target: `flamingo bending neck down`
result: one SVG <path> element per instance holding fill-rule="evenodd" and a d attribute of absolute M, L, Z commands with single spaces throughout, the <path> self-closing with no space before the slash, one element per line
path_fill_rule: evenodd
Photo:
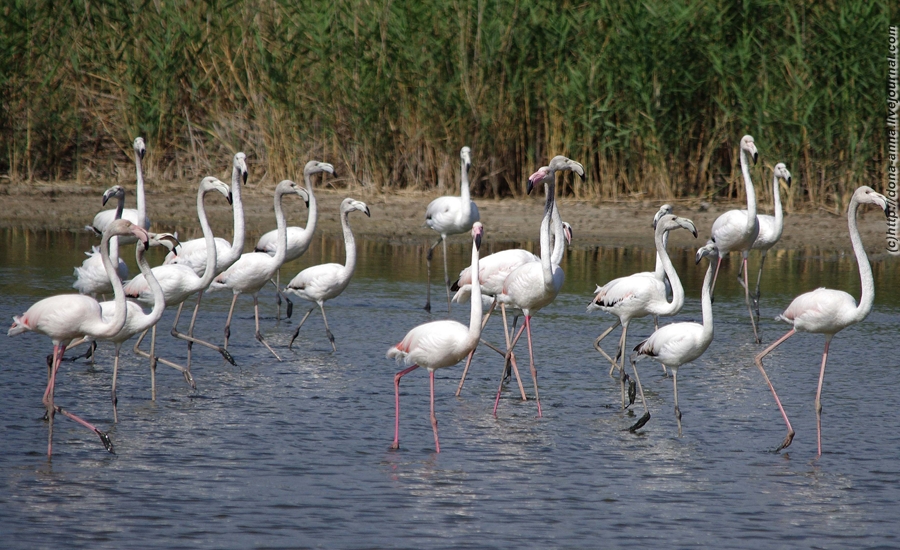
<path fill-rule="evenodd" d="M 150 221 L 146 214 L 145 193 L 142 166 L 142 161 L 146 153 L 146 146 L 142 137 L 135 137 L 133 145 L 136 173 L 136 209 L 124 209 L 118 217 L 128 220 L 142 228 L 149 231 Z M 92 225 L 84 227 L 86 229 L 92 231 L 99 237 L 104 230 L 116 217 L 117 209 L 110 209 L 99 212 L 94 218 Z M 136 242 L 133 237 L 129 236 L 121 240 L 120 244 L 130 244 Z"/>
<path fill-rule="evenodd" d="M 434 411 L 434 370 L 455 365 L 473 350 L 480 338 L 481 328 L 482 302 L 478 280 L 473 284 L 469 323 L 468 327 L 454 320 L 445 320 L 429 322 L 418 326 L 409 331 L 399 343 L 388 350 L 387 357 L 396 359 L 406 365 L 412 365 L 394 375 L 395 397 L 395 436 L 391 449 L 399 449 L 399 416 L 400 412 L 399 395 L 399 383 L 403 376 L 421 366 L 428 370 L 430 379 L 431 409 L 430 417 L 435 439 L 435 452 L 440 453 L 436 415 Z M 475 222 L 471 230 L 473 243 L 471 268 L 473 273 L 478 273 L 479 251 L 484 230 L 481 222 Z"/>
<path fill-rule="evenodd" d="M 87 257 L 81 267 L 76 267 L 74 273 L 76 280 L 72 286 L 82 294 L 90 295 L 95 298 L 112 292 L 113 286 L 105 270 L 98 247 L 93 247 L 91 252 L 86 252 Z M 119 256 L 119 237 L 111 237 L 109 248 L 109 256 L 118 273 L 120 279 L 127 279 L 129 273 L 127 265 Z M 122 186 L 116 185 L 106 190 L 103 195 L 102 202 L 103 206 L 113 197 L 117 198 L 117 207 L 114 211 L 114 219 L 121 219 L 124 208 L 125 190 Z"/>
<path fill-rule="evenodd" d="M 753 245 L 759 232 L 755 191 L 750 175 L 749 168 L 750 158 L 755 164 L 758 159 L 758 153 L 752 136 L 744 135 L 740 143 L 740 161 L 747 199 L 747 210 L 731 210 L 719 216 L 715 221 L 712 227 L 712 240 L 717 246 L 719 255 L 712 284 L 712 293 L 713 297 L 718 273 L 723 259 L 733 251 L 740 251 L 742 255 L 742 269 L 744 273 L 744 279 L 745 299 L 750 315 L 756 342 L 761 343 L 749 296 L 747 270 L 747 262 L 749 251 Z"/>
<path fill-rule="evenodd" d="M 293 293 L 314 304 L 306 313 L 294 332 L 289 344 L 290 349 L 304 323 L 317 305 L 322 313 L 327 337 L 334 351 L 336 351 L 334 337 L 328 325 L 324 309 L 324 302 L 338 296 L 346 289 L 355 270 L 356 260 L 356 249 L 354 237 L 349 222 L 349 213 L 355 210 L 365 213 L 367 217 L 371 216 L 369 208 L 365 203 L 346 197 L 342 202 L 340 210 L 342 227 L 345 245 L 345 264 L 333 263 L 323 264 L 310 267 L 303 270 L 292 279 L 284 290 Z"/>
<path fill-rule="evenodd" d="M 848 227 L 853 250 L 857 260 L 861 285 L 861 294 L 858 306 L 852 295 L 843 291 L 821 288 L 802 294 L 793 300 L 786 310 L 776 318 L 792 325 L 792 329 L 755 357 L 755 362 L 767 383 L 787 426 L 787 435 L 776 451 L 786 448 L 792 442 L 794 431 L 774 388 L 762 365 L 763 358 L 797 332 L 825 334 L 825 344 L 821 364 L 815 403 L 817 419 L 817 436 L 818 456 L 821 456 L 821 395 L 829 346 L 834 335 L 846 327 L 861 322 L 870 312 L 874 302 L 874 281 L 872 271 L 858 230 L 856 216 L 860 204 L 873 204 L 879 206 L 886 214 L 890 211 L 887 198 L 864 185 L 854 192 L 848 208 Z"/>
<path fill-rule="evenodd" d="M 783 213 L 780 195 L 780 180 L 783 179 L 790 188 L 791 182 L 791 175 L 784 163 L 778 163 L 774 168 L 773 182 L 774 216 L 764 215 L 757 215 L 759 226 L 759 233 L 751 249 L 761 251 L 761 257 L 755 293 L 752 299 L 755 309 L 755 318 L 758 326 L 759 315 L 760 283 L 764 264 L 768 252 L 781 238 L 783 231 Z M 739 270 L 738 281 L 743 287 L 745 283 Z"/>
<path fill-rule="evenodd" d="M 217 253 L 213 234 L 206 215 L 204 201 L 206 194 L 215 191 L 221 193 L 231 205 L 232 197 L 228 186 L 216 178 L 209 176 L 200 181 L 197 197 L 197 207 L 199 220 L 207 245 L 206 249 L 207 259 L 205 268 L 202 276 L 198 276 L 193 268 L 183 264 L 165 264 L 151 269 L 163 290 L 167 306 L 180 305 L 193 294 L 207 288 L 215 276 Z M 147 331 L 141 334 L 134 346 L 133 350 L 137 354 L 150 359 L 151 375 L 151 399 L 155 400 L 156 396 L 155 371 L 156 363 L 160 362 L 182 372 L 188 384 L 195 389 L 196 385 L 191 374 L 190 365 L 186 367 L 155 355 L 156 324 L 152 328 L 150 352 L 145 352 L 139 348 Z M 145 276 L 139 275 L 130 281 L 125 287 L 125 293 L 143 303 L 153 303 L 152 291 Z M 227 351 L 207 342 L 195 338 L 188 341 L 200 343 L 218 351 L 234 365 L 234 360 Z M 173 336 L 187 339 L 188 337 L 177 332 L 178 314 L 171 330 Z"/>
<path fill-rule="evenodd" d="M 427 268 L 427 296 L 425 310 L 431 312 L 430 289 L 430 279 L 431 263 L 434 248 L 439 244 L 443 244 L 444 278 L 449 314 L 451 299 L 449 273 L 447 263 L 447 246 L 446 239 L 448 235 L 459 234 L 469 231 L 474 223 L 480 219 L 478 207 L 470 198 L 468 171 L 471 165 L 470 148 L 466 146 L 460 150 L 461 170 L 460 197 L 446 196 L 435 199 L 427 206 L 425 225 L 439 233 L 440 237 L 429 249 L 426 256 Z"/>
<path fill-rule="evenodd" d="M 305 227 L 287 226 L 287 245 L 284 263 L 292 261 L 302 256 L 308 249 L 317 225 L 317 204 L 313 190 L 312 175 L 323 172 L 336 176 L 333 165 L 323 162 L 311 160 L 306 165 L 304 169 L 304 177 L 306 190 L 309 197 L 308 204 L 308 219 Z M 277 246 L 277 229 L 268 232 L 261 236 L 255 247 L 255 252 L 265 252 L 274 257 Z M 286 314 L 289 319 L 292 315 L 293 303 L 282 293 L 280 285 L 280 266 L 272 282 L 276 289 L 276 297 L 278 308 L 278 318 L 280 318 L 280 305 L 283 298 L 286 302 L 287 306 Z"/>
<path fill-rule="evenodd" d="M 633 368 L 638 360 L 643 357 L 649 357 L 671 370 L 672 374 L 674 398 L 674 411 L 678 427 L 678 436 L 682 437 L 681 412 L 678 405 L 677 386 L 677 371 L 680 366 L 695 360 L 706 351 L 713 339 L 713 322 L 710 290 L 713 273 L 713 260 L 717 252 L 714 244 L 710 241 L 707 245 L 699 249 L 696 255 L 696 263 L 699 263 L 704 256 L 708 256 L 710 260 L 703 283 L 701 300 L 702 314 L 702 324 L 694 322 L 685 322 L 673 323 L 659 328 L 649 337 L 634 347 L 631 359 Z"/>
<path fill-rule="evenodd" d="M 249 293 L 253 295 L 256 327 L 256 339 L 260 342 L 281 362 L 280 357 L 263 338 L 259 328 L 258 292 L 274 275 L 283 262 L 286 251 L 286 223 L 282 206 L 283 195 L 292 194 L 300 195 L 306 202 L 308 198 L 307 191 L 290 180 L 283 180 L 276 187 L 274 197 L 274 205 L 278 234 L 278 240 L 274 257 L 262 252 L 245 253 L 229 268 L 215 278 L 210 286 L 210 290 L 231 289 L 234 294 L 224 330 L 224 341 L 223 348 L 227 350 L 230 333 L 230 327 L 237 298 L 241 293 Z"/>
<path fill-rule="evenodd" d="M 94 338 L 111 338 L 124 328 L 127 318 L 126 299 L 122 284 L 109 257 L 109 239 L 114 236 L 131 236 L 142 242 L 138 246 L 146 246 L 148 236 L 146 231 L 126 220 L 120 219 L 110 223 L 104 231 L 101 243 L 101 254 L 108 277 L 112 280 L 115 297 L 115 314 L 111 320 L 104 319 L 98 302 L 93 298 L 77 294 L 59 295 L 41 299 L 20 316 L 14 316 L 14 321 L 7 333 L 9 337 L 28 331 L 36 332 L 50 337 L 54 345 L 53 356 L 48 384 L 43 397 L 49 422 L 48 445 L 47 449 L 48 457 L 52 456 L 52 443 L 54 416 L 58 412 L 96 433 L 108 451 L 113 453 L 113 446 L 109 437 L 94 426 L 56 404 L 54 398 L 56 376 L 67 344 L 74 339 L 86 336 Z"/>

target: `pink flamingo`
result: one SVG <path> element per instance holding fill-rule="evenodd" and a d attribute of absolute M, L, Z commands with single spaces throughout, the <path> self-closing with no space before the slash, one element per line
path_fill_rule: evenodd
<path fill-rule="evenodd" d="M 861 186 L 853 194 L 848 209 L 848 227 L 853 250 L 856 256 L 861 283 L 861 297 L 858 305 L 853 297 L 846 292 L 824 288 L 819 288 L 796 297 L 784 312 L 775 318 L 793 325 L 792 329 L 755 357 L 755 361 L 770 389 L 787 426 L 787 435 L 776 451 L 783 449 L 790 445 L 794 436 L 794 432 L 775 390 L 762 365 L 762 359 L 796 332 L 804 332 L 825 334 L 825 341 L 815 402 L 817 421 L 817 434 L 818 456 L 821 456 L 821 394 L 828 351 L 831 340 L 836 333 L 849 326 L 861 322 L 871 310 L 874 300 L 874 281 L 872 271 L 857 226 L 856 216 L 859 204 L 875 204 L 888 214 L 889 208 L 887 198 L 866 186 Z"/>
<path fill-rule="evenodd" d="M 434 434 L 436 452 L 440 452 L 436 417 L 434 411 L 434 370 L 455 365 L 473 350 L 480 339 L 482 307 L 480 284 L 473 285 L 469 324 L 468 327 L 454 320 L 434 321 L 417 326 L 408 332 L 401 342 L 389 349 L 386 356 L 397 360 L 411 366 L 397 373 L 394 377 L 396 411 L 395 422 L 395 436 L 391 449 L 399 449 L 399 417 L 400 413 L 399 386 L 401 377 L 421 366 L 429 370 L 431 401 L 431 422 Z M 472 254 L 472 273 L 478 273 L 479 251 L 483 234 L 483 225 L 479 222 L 474 222 L 471 233 L 473 241 Z"/>
<path fill-rule="evenodd" d="M 95 298 L 112 292 L 113 287 L 103 265 L 99 247 L 94 246 L 90 252 L 86 252 L 88 258 L 84 260 L 81 267 L 76 267 L 74 273 L 76 280 L 72 286 L 82 294 L 90 295 Z M 105 190 L 102 199 L 103 206 L 113 197 L 117 198 L 117 207 L 114 211 L 114 219 L 121 219 L 124 208 L 125 190 L 122 186 L 117 185 Z M 117 268 L 117 272 L 120 279 L 127 279 L 129 272 L 127 265 L 119 256 L 119 244 L 117 236 L 110 239 L 110 249 L 109 253 L 111 261 Z"/>
<path fill-rule="evenodd" d="M 136 137 L 133 143 L 133 149 L 135 154 L 136 178 L 136 195 L 137 209 L 125 209 L 119 214 L 120 218 L 126 219 L 148 231 L 151 223 L 146 214 L 144 184 L 142 168 L 142 160 L 146 153 L 146 146 L 142 137 Z M 96 214 L 91 225 L 84 228 L 91 231 L 100 237 L 109 223 L 116 219 L 117 209 L 107 209 Z M 120 244 L 130 244 L 136 242 L 131 236 L 123 240 Z"/>
<path fill-rule="evenodd" d="M 112 281 L 115 295 L 115 315 L 111 321 L 104 320 L 99 302 L 90 297 L 76 294 L 59 295 L 41 299 L 20 316 L 14 316 L 14 321 L 7 333 L 9 337 L 28 331 L 36 332 L 50 337 L 54 344 L 53 356 L 48 384 L 43 397 L 49 421 L 48 448 L 48 457 L 52 456 L 52 441 L 54 416 L 58 412 L 96 433 L 108 451 L 113 453 L 113 446 L 109 436 L 91 424 L 54 403 L 55 381 L 67 343 L 86 335 L 93 338 L 111 338 L 125 327 L 127 313 L 126 300 L 122 284 L 109 257 L 109 239 L 114 236 L 131 236 L 141 241 L 140 246 L 147 246 L 148 234 L 144 229 L 120 218 L 110 223 L 104 231 L 101 246 L 102 259 L 108 275 Z"/>

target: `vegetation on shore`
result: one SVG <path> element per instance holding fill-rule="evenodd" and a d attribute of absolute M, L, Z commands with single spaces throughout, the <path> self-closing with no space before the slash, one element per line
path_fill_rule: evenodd
<path fill-rule="evenodd" d="M 228 170 L 233 152 L 246 151 L 254 179 L 298 178 L 307 159 L 318 158 L 334 163 L 346 183 L 389 190 L 455 187 L 460 146 L 472 147 L 474 164 L 471 175 L 475 196 L 522 195 L 526 176 L 556 153 L 583 161 L 589 173 L 585 182 L 567 180 L 561 192 L 587 199 L 741 198 L 737 144 L 743 133 L 755 136 L 763 166 L 753 173 L 758 182 L 771 182 L 771 166 L 785 161 L 793 175 L 795 189 L 788 201 L 841 210 L 859 183 L 881 188 L 886 180 L 886 64 L 888 25 L 899 21 L 900 5 L 887 1 L 688 0 L 668 1 L 446 0 L 422 3 L 381 0 L 184 0 L 71 0 L 11 0 L 0 7 L 0 176 L 15 181 L 129 177 L 132 138 L 141 134 L 148 142 L 147 176 L 172 180 Z M 758 186 L 763 201 L 772 193 L 768 183 Z"/>

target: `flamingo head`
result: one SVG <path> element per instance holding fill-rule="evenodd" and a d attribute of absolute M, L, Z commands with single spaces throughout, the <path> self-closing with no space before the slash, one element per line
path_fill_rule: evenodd
<path fill-rule="evenodd" d="M 234 155 L 233 166 L 234 169 L 241 179 L 243 184 L 246 184 L 248 177 L 248 168 L 246 162 L 246 156 L 244 152 L 239 152 Z"/>
<path fill-rule="evenodd" d="M 275 192 L 276 201 L 282 196 L 288 194 L 295 194 L 300 196 L 305 201 L 307 208 L 309 205 L 309 194 L 307 190 L 291 180 L 285 180 L 281 181 L 276 187 Z"/>
<path fill-rule="evenodd" d="M 371 217 L 370 209 L 364 202 L 355 200 L 351 198 L 346 198 L 342 201 L 341 208 L 341 213 L 348 213 L 354 210 L 358 210 L 366 214 L 367 217 Z"/>
<path fill-rule="evenodd" d="M 136 225 L 125 219 L 117 219 L 108 225 L 104 233 L 104 238 L 116 236 L 133 236 L 143 244 L 145 251 L 149 246 L 149 242 L 150 238 L 148 232 L 141 227 Z"/>
<path fill-rule="evenodd" d="M 789 187 L 791 185 L 792 181 L 791 175 L 784 163 L 777 163 L 774 168 L 774 175 L 775 179 L 780 178 L 786 181 Z"/>
<path fill-rule="evenodd" d="M 106 190 L 103 195 L 102 200 L 102 204 L 105 205 L 110 199 L 114 197 L 119 198 L 125 196 L 125 190 L 122 186 L 116 185 Z"/>
<path fill-rule="evenodd" d="M 164 246 L 177 257 L 177 249 L 181 244 L 176 235 L 169 233 L 149 233 L 149 246 Z"/>
<path fill-rule="evenodd" d="M 549 164 L 549 167 L 553 172 L 563 170 L 571 171 L 579 175 L 583 182 L 585 179 L 585 173 L 584 166 L 578 162 L 561 155 L 559 155 L 552 158 Z"/>
<path fill-rule="evenodd" d="M 146 148 L 144 140 L 142 137 L 135 137 L 133 144 L 133 148 L 137 157 L 143 159 L 146 152 Z"/>
<path fill-rule="evenodd" d="M 868 186 L 861 186 L 854 192 L 853 199 L 860 203 L 866 204 L 874 204 L 880 207 L 884 211 L 886 216 L 890 216 L 890 204 L 887 198 L 883 194 L 878 193 Z"/>
<path fill-rule="evenodd" d="M 548 166 L 543 166 L 530 176 L 529 176 L 526 188 L 526 193 L 530 194 L 533 188 L 538 184 L 553 181 L 554 175 L 554 171 Z"/>
<path fill-rule="evenodd" d="M 652 228 L 655 230 L 660 219 L 662 216 L 673 213 L 673 207 L 669 204 L 665 204 L 660 207 L 658 211 L 655 215 L 652 224 Z"/>
<path fill-rule="evenodd" d="M 696 228 L 692 221 L 686 218 L 678 217 L 672 214 L 666 214 L 659 219 L 656 229 L 656 233 L 660 235 L 673 229 L 682 228 L 688 230 L 696 238 L 698 235 Z"/>
<path fill-rule="evenodd" d="M 562 222 L 563 230 L 563 234 L 567 245 L 570 245 L 573 239 L 573 232 L 571 224 L 567 222 Z"/>
<path fill-rule="evenodd" d="M 484 231 L 483 224 L 480 222 L 475 222 L 472 227 L 471 233 L 473 238 L 474 245 L 477 250 L 480 250 L 481 246 L 482 239 Z"/>
<path fill-rule="evenodd" d="M 758 160 L 758 152 L 756 147 L 755 142 L 753 137 L 749 135 L 745 135 L 741 140 L 740 144 L 742 153 L 746 154 L 753 159 L 753 163 L 756 164 Z"/>
<path fill-rule="evenodd" d="M 304 168 L 304 176 L 310 176 L 315 173 L 326 172 L 335 176 L 335 171 L 333 165 L 328 163 L 312 160 L 308 161 Z"/>
<path fill-rule="evenodd" d="M 467 146 L 463 146 L 460 151 L 460 156 L 462 164 L 465 170 L 469 170 L 471 166 L 471 149 Z"/>
<path fill-rule="evenodd" d="M 217 191 L 225 196 L 230 206 L 233 202 L 232 194 L 229 186 L 214 176 L 207 176 L 202 179 L 199 192 L 202 194 L 212 191 Z"/>
<path fill-rule="evenodd" d="M 703 257 L 709 257 L 711 261 L 714 259 L 718 258 L 718 250 L 715 244 L 711 239 L 703 247 L 699 248 L 696 254 L 695 259 L 695 263 L 699 264 Z"/>

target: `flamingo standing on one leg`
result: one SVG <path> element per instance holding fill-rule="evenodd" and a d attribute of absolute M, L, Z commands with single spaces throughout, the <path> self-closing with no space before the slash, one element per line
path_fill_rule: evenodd
<path fill-rule="evenodd" d="M 227 349 L 230 335 L 230 325 L 238 296 L 243 293 L 253 294 L 256 329 L 256 339 L 260 342 L 281 362 L 280 357 L 269 345 L 262 336 L 259 327 L 258 292 L 275 274 L 284 261 L 286 249 L 286 223 L 282 205 L 284 195 L 295 194 L 308 201 L 307 191 L 290 180 L 283 180 L 276 187 L 274 195 L 274 205 L 277 227 L 279 233 L 275 256 L 262 252 L 245 253 L 229 268 L 215 278 L 210 286 L 210 290 L 231 289 L 234 294 L 224 330 L 224 341 L 223 348 Z"/>
<path fill-rule="evenodd" d="M 142 137 L 135 137 L 133 144 L 135 155 L 136 177 L 136 197 L 137 209 L 125 209 L 119 214 L 120 218 L 128 220 L 142 228 L 149 231 L 150 221 L 146 214 L 145 194 L 142 167 L 142 160 L 146 153 L 146 146 Z M 104 229 L 116 218 L 117 209 L 107 209 L 95 215 L 92 225 L 84 227 L 99 236 L 103 234 Z M 130 244 L 136 242 L 133 237 L 127 237 L 119 244 Z"/>
<path fill-rule="evenodd" d="M 705 255 L 711 259 L 703 282 L 701 302 L 702 306 L 702 324 L 694 322 L 673 323 L 659 328 L 649 337 L 634 347 L 631 359 L 633 368 L 640 358 L 647 357 L 657 361 L 672 372 L 674 398 L 674 411 L 678 426 L 678 437 L 682 436 L 681 412 L 678 405 L 677 388 L 677 373 L 680 366 L 695 360 L 706 351 L 713 339 L 713 328 L 712 307 L 710 291 L 713 272 L 713 260 L 717 253 L 714 243 L 710 242 L 705 246 L 699 249 L 696 256 L 697 264 Z"/>
<path fill-rule="evenodd" d="M 787 185 L 791 186 L 791 175 L 784 163 L 779 163 L 774 167 L 773 186 L 774 208 L 774 216 L 764 215 L 757 215 L 759 226 L 759 233 L 751 249 L 762 251 L 757 282 L 753 300 L 757 325 L 760 315 L 759 310 L 760 284 L 763 267 L 768 252 L 780 239 L 783 232 L 783 214 L 780 196 L 780 179 L 786 180 Z M 738 280 L 741 285 L 745 284 L 739 271 Z"/>
<path fill-rule="evenodd" d="M 749 159 L 756 163 L 758 159 L 758 153 L 752 136 L 744 135 L 740 143 L 740 161 L 747 199 L 747 210 L 731 210 L 724 213 L 717 218 L 712 227 L 712 239 L 718 249 L 719 256 L 712 284 L 712 290 L 713 296 L 717 276 L 723 259 L 732 251 L 741 251 L 742 255 L 744 278 L 745 299 L 750 316 L 756 342 L 761 342 L 758 332 L 755 319 L 750 301 L 747 277 L 747 262 L 749 251 L 753 245 L 759 232 L 755 191 L 749 172 Z"/>
<path fill-rule="evenodd" d="M 787 426 L 787 435 L 776 451 L 783 449 L 791 444 L 794 432 L 775 390 L 762 365 L 762 359 L 796 332 L 820 333 L 825 335 L 825 344 L 822 359 L 815 402 L 817 421 L 817 434 L 818 456 L 821 456 L 821 395 L 829 346 L 833 336 L 844 328 L 862 321 L 871 310 L 874 300 L 874 281 L 872 271 L 858 230 L 856 217 L 859 204 L 875 204 L 888 214 L 889 208 L 887 198 L 868 187 L 863 185 L 854 192 L 848 208 L 848 227 L 853 250 L 856 256 L 861 283 L 861 294 L 859 304 L 846 292 L 824 288 L 819 288 L 796 297 L 784 312 L 775 318 L 791 324 L 793 328 L 755 357 L 755 361 L 770 389 Z"/>
<path fill-rule="evenodd" d="M 215 276 L 217 253 L 213 234 L 207 218 L 204 203 L 206 194 L 215 191 L 225 196 L 230 205 L 232 198 L 228 185 L 211 176 L 203 179 L 199 186 L 197 197 L 197 207 L 200 224 L 207 243 L 206 251 L 207 257 L 206 267 L 202 276 L 198 276 L 193 268 L 182 264 L 168 264 L 155 267 L 151 270 L 163 289 L 167 306 L 179 305 L 195 293 L 207 288 Z M 190 367 L 185 367 L 168 360 L 155 356 L 156 325 L 152 325 L 151 348 L 149 353 L 138 349 L 147 332 L 142 333 L 133 348 L 134 352 L 144 357 L 150 358 L 151 374 L 151 399 L 156 400 L 155 369 L 157 361 L 174 368 L 182 373 L 190 386 L 195 389 L 196 385 L 191 374 Z M 124 287 L 127 295 L 143 303 L 153 303 L 152 292 L 147 279 L 142 275 L 138 275 Z M 194 341 L 210 346 L 218 351 L 233 364 L 233 359 L 226 350 L 199 340 Z M 177 325 L 178 319 L 177 314 L 173 330 Z"/>
<path fill-rule="evenodd" d="M 463 147 L 460 152 L 461 168 L 460 197 L 446 196 L 435 199 L 427 206 L 425 224 L 440 234 L 439 238 L 429 249 L 426 256 L 428 281 L 427 286 L 427 296 L 425 310 L 431 312 L 430 291 L 430 277 L 431 263 L 434 248 L 439 244 L 443 244 L 443 254 L 445 281 L 445 287 L 447 294 L 448 314 L 450 310 L 450 283 L 447 262 L 447 246 L 446 239 L 448 235 L 463 233 L 470 230 L 474 222 L 480 219 L 478 207 L 470 198 L 468 171 L 471 164 L 470 147 Z"/>
<path fill-rule="evenodd" d="M 434 370 L 455 365 L 475 347 L 480 338 L 482 307 L 480 288 L 477 282 L 473 286 L 469 323 L 468 327 L 454 320 L 445 320 L 429 322 L 418 326 L 409 331 L 399 344 L 390 348 L 387 353 L 387 358 L 395 358 L 407 365 L 413 365 L 395 374 L 394 378 L 396 411 L 395 420 L 395 436 L 391 449 L 399 449 L 399 385 L 401 377 L 421 366 L 429 370 L 431 401 L 431 422 L 434 434 L 436 452 L 440 452 L 436 417 L 434 411 Z M 479 251 L 483 234 L 483 225 L 479 222 L 474 222 L 471 233 L 473 241 L 472 256 L 472 273 L 478 273 Z"/>
<path fill-rule="evenodd" d="M 287 245 L 284 263 L 292 261 L 302 256 L 307 250 L 311 242 L 317 223 L 317 203 L 313 192 L 312 175 L 323 172 L 336 176 L 333 165 L 323 162 L 311 160 L 306 165 L 304 169 L 304 177 L 306 189 L 309 197 L 308 204 L 308 219 L 305 227 L 287 226 Z M 255 252 L 265 252 L 274 257 L 277 245 L 277 229 L 268 232 L 261 236 L 255 247 Z M 275 286 L 278 308 L 278 317 L 280 317 L 280 305 L 283 298 L 287 304 L 287 317 L 291 318 L 293 306 L 292 302 L 282 293 L 280 285 L 280 266 L 276 274 L 276 278 L 272 281 Z"/>
<path fill-rule="evenodd" d="M 324 309 L 324 302 L 338 296 L 346 289 L 355 270 L 356 260 L 356 249 L 354 237 L 349 222 L 349 213 L 355 210 L 365 213 L 367 217 L 371 216 L 369 208 L 365 203 L 346 197 L 342 202 L 340 210 L 342 227 L 345 244 L 345 264 L 331 263 L 312 266 L 303 270 L 294 277 L 285 288 L 285 292 L 291 292 L 310 302 L 317 304 L 322 314 L 327 336 L 332 348 L 336 351 L 334 337 L 328 325 Z M 293 333 L 289 346 L 290 349 L 304 323 L 315 308 L 315 304 L 304 316 Z"/>
<path fill-rule="evenodd" d="M 120 332 L 126 323 L 127 313 L 126 300 L 122 284 L 108 255 L 109 241 L 112 236 L 131 236 L 141 241 L 140 246 L 145 246 L 149 237 L 144 229 L 120 218 L 110 223 L 104 231 L 101 245 L 101 254 L 108 275 L 113 282 L 115 298 L 115 315 L 111 321 L 104 320 L 99 303 L 93 298 L 79 294 L 59 295 L 41 299 L 20 316 L 14 316 L 14 321 L 8 332 L 8 336 L 14 336 L 23 332 L 31 331 L 46 335 L 52 339 L 54 346 L 53 357 L 48 384 L 43 397 L 49 422 L 47 457 L 52 456 L 53 421 L 57 412 L 79 423 L 97 434 L 109 452 L 113 452 L 112 442 L 107 435 L 91 424 L 55 404 L 54 397 L 56 376 L 68 342 L 86 335 L 95 338 L 109 338 Z"/>

